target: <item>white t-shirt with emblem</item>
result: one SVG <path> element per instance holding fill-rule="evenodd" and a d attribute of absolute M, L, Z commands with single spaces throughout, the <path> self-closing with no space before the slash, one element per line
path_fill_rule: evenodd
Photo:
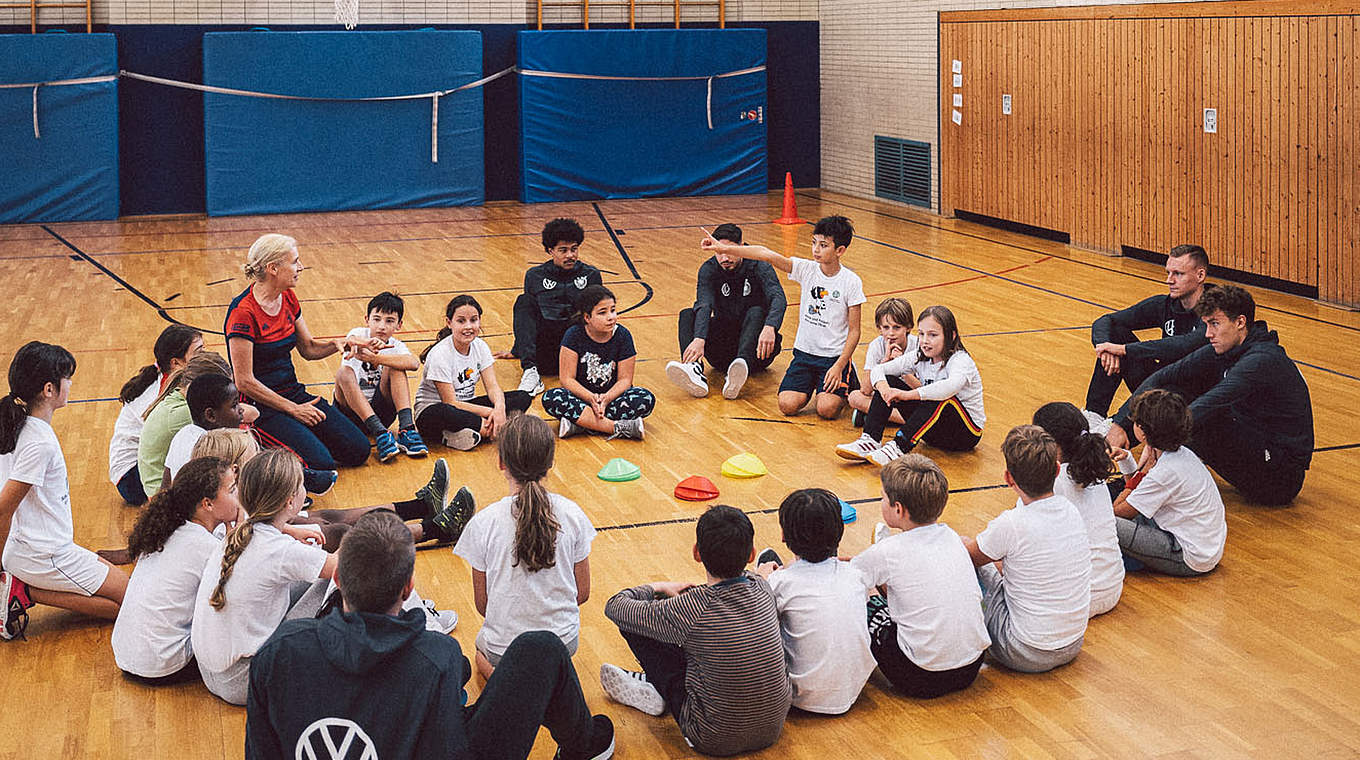
<path fill-rule="evenodd" d="M 32 486 L 13 514 L 7 541 L 2 551 L 6 555 L 16 551 L 27 557 L 44 557 L 59 553 L 73 544 L 73 523 L 66 466 L 58 438 L 50 424 L 39 418 L 28 416 L 19 434 L 14 451 L 0 456 L 0 487 L 10 480 Z M 0 558 L 0 563 L 8 564 L 7 560 Z"/>
<path fill-rule="evenodd" d="M 790 278 L 802 285 L 799 300 L 799 324 L 794 344 L 795 348 L 806 353 L 825 358 L 840 357 L 848 337 L 848 308 L 865 303 L 861 279 L 843 264 L 835 276 L 827 277 L 815 261 L 795 257 L 791 259 L 792 267 Z"/>
<path fill-rule="evenodd" d="M 1181 546 L 1184 564 L 1198 572 L 1206 572 L 1213 569 L 1222 558 L 1226 541 L 1225 508 L 1217 485 L 1209 471 L 1196 454 L 1185 445 L 1174 451 L 1165 451 L 1127 499 L 1128 504 L 1175 537 Z"/>
<path fill-rule="evenodd" d="M 356 356 L 342 360 L 342 367 L 348 367 L 355 373 L 362 394 L 371 402 L 375 399 L 380 386 L 382 366 L 365 362 Z M 378 355 L 410 355 L 410 351 L 401 340 L 391 336 L 386 346 L 378 351 Z M 348 333 L 347 340 L 369 341 L 370 337 L 370 329 L 366 327 L 358 327 Z"/>
<path fill-rule="evenodd" d="M 423 376 L 414 401 L 414 413 L 417 417 L 427 408 L 441 402 L 436 382 L 443 382 L 452 385 L 458 401 L 469 401 L 476 397 L 476 386 L 482 372 L 494 364 L 494 358 L 488 345 L 480 338 L 476 338 L 470 343 L 466 355 L 456 349 L 452 336 L 448 336 L 432 347 L 426 357 Z"/>
<path fill-rule="evenodd" d="M 873 340 L 866 349 L 866 356 L 864 364 L 864 369 L 871 372 L 876 366 L 886 361 L 888 343 L 881 334 Z M 914 334 L 908 334 L 907 338 L 906 347 L 900 356 L 909 356 L 918 351 L 918 337 Z M 905 370 L 897 375 L 904 374 L 909 370 Z"/>

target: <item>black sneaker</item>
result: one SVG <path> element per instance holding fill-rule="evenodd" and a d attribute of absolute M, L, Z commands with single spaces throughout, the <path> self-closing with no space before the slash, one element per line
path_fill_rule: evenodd
<path fill-rule="evenodd" d="M 440 545 L 456 543 L 467 523 L 475 515 L 476 506 L 474 497 L 466 487 L 461 487 L 447 506 L 437 514 L 432 517 L 431 521 L 439 528 L 443 535 L 438 538 Z"/>
<path fill-rule="evenodd" d="M 606 760 L 613 756 L 615 747 L 615 737 L 613 723 L 606 715 L 598 714 L 592 717 L 592 733 L 591 740 L 584 751 L 580 753 L 566 753 L 560 746 L 554 756 L 555 760 Z"/>
<path fill-rule="evenodd" d="M 427 506 L 428 516 L 433 517 L 441 512 L 448 504 L 449 472 L 447 462 L 440 457 L 435 463 L 432 475 L 428 483 L 415 493 L 415 498 L 423 501 Z"/>
<path fill-rule="evenodd" d="M 782 567 L 783 564 L 781 559 L 774 549 L 767 547 L 760 552 L 756 559 L 756 566 L 758 567 L 768 562 L 773 562 L 778 566 Z"/>

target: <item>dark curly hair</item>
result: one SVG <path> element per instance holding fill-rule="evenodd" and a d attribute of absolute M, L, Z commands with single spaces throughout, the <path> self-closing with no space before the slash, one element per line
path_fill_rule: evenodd
<path fill-rule="evenodd" d="M 1161 451 L 1175 451 L 1190 440 L 1192 432 L 1192 413 L 1180 395 L 1164 389 L 1152 389 L 1144 392 L 1134 399 L 1130 412 L 1130 420 L 1142 428 L 1146 444 Z"/>
<path fill-rule="evenodd" d="M 191 520 L 202 500 L 215 497 L 230 466 L 226 461 L 215 457 L 204 457 L 191 460 L 182 467 L 172 481 L 170 487 L 155 494 L 134 526 L 128 539 L 128 548 L 133 557 L 137 557 L 161 551 L 169 537 L 181 526 Z"/>

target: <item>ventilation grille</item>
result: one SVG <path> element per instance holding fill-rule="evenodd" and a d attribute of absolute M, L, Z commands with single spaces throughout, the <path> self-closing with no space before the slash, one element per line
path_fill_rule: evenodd
<path fill-rule="evenodd" d="M 875 163 L 875 192 L 876 196 L 930 208 L 930 145 L 927 143 L 875 135 L 874 139 Z"/>

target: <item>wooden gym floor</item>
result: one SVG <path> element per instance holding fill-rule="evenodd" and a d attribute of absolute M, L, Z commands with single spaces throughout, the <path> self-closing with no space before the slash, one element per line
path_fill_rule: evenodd
<path fill-rule="evenodd" d="M 578 670 L 590 706 L 615 719 L 620 757 L 690 757 L 675 724 L 606 701 L 596 676 L 601 662 L 631 663 L 627 648 L 602 613 L 604 600 L 621 587 L 666 577 L 702 581 L 702 569 L 688 558 L 695 518 L 706 506 L 673 499 L 673 485 L 691 473 L 712 477 L 726 502 L 751 512 L 759 545 L 781 546 L 775 510 L 782 497 L 797 487 L 823 486 L 858 505 L 861 517 L 847 527 L 841 553 L 862 551 L 878 518 L 876 469 L 836 459 L 831 448 L 858 435 L 847 422 L 780 417 L 773 396 L 789 354 L 767 374 L 753 376 L 740 400 L 691 399 L 666 381 L 662 367 L 676 355 L 675 315 L 692 301 L 700 227 L 736 221 L 750 241 L 806 257 L 811 228 L 773 226 L 780 200 L 773 195 L 544 205 L 224 218 L 182 217 L 0 227 L 0 274 L 11 296 L 0 356 L 33 338 L 65 344 L 79 359 L 71 404 L 54 419 L 68 462 L 78 542 L 93 549 L 121 545 L 138 512 L 122 505 L 107 477 L 106 451 L 122 381 L 151 359 L 151 343 L 169 319 L 204 329 L 210 350 L 225 351 L 220 331 L 227 302 L 246 285 L 238 268 L 250 243 L 262 232 L 281 231 L 297 237 L 306 267 L 298 292 L 314 334 L 338 337 L 362 321 L 369 296 L 391 288 L 407 298 L 402 339 L 420 351 L 441 325 L 444 305 L 455 293 L 474 292 L 485 308 L 484 330 L 493 349 L 510 348 L 510 308 L 527 266 L 545 259 L 537 234 L 547 218 L 574 215 L 588 230 L 582 258 L 604 270 L 640 350 L 637 380 L 659 396 L 644 442 L 578 438 L 561 443 L 550 487 L 581 503 L 600 531 L 592 554 L 593 596 L 583 608 Z M 1081 657 L 1052 674 L 1020 675 L 989 667 L 962 693 L 926 703 L 895 696 L 876 675 L 851 711 L 839 718 L 792 713 L 781 741 L 758 757 L 1137 757 L 1355 757 L 1360 750 L 1360 574 L 1351 548 L 1360 543 L 1355 501 L 1360 434 L 1346 421 L 1360 405 L 1360 315 L 1254 288 L 1261 310 L 1309 382 L 1315 410 L 1317 451 L 1302 496 L 1288 509 L 1253 508 L 1225 489 L 1230 539 L 1221 566 L 1208 577 L 1193 581 L 1132 574 L 1116 610 L 1092 621 Z M 923 449 L 943 465 L 953 492 L 943 520 L 971 535 L 1014 500 L 1001 484 L 1000 437 L 1050 399 L 1081 401 L 1093 362 L 1087 325 L 1103 312 L 1164 290 L 1160 266 L 1090 253 L 883 203 L 811 191 L 798 194 L 804 218 L 844 212 L 859 233 L 844 262 L 865 280 L 862 342 L 873 338 L 872 306 L 889 293 L 952 307 L 985 379 L 988 428 L 979 449 L 962 455 Z M 221 703 L 198 684 L 152 690 L 120 678 L 109 649 L 109 625 L 38 607 L 25 641 L 0 643 L 0 681 L 5 687 L 0 758 L 232 758 L 242 754 L 244 710 Z M 416 581 L 423 594 L 462 616 L 455 635 L 468 653 L 479 625 L 465 564 L 445 549 L 419 553 Z M 324 506 L 352 506 L 403 498 L 426 480 L 430 462 L 401 459 L 345 472 Z M 483 505 L 506 494 L 492 446 L 471 453 L 437 450 Z M 720 462 L 741 450 L 759 454 L 771 474 L 750 482 L 721 478 Z M 612 456 L 624 456 L 642 467 L 642 480 L 610 485 L 594 474 Z M 338 359 L 297 363 L 300 378 L 326 396 Z M 516 385 L 518 366 L 498 364 L 502 386 Z M 783 323 L 787 346 L 797 325 L 795 306 Z M 533 756 L 549 757 L 554 747 L 544 732 Z"/>

